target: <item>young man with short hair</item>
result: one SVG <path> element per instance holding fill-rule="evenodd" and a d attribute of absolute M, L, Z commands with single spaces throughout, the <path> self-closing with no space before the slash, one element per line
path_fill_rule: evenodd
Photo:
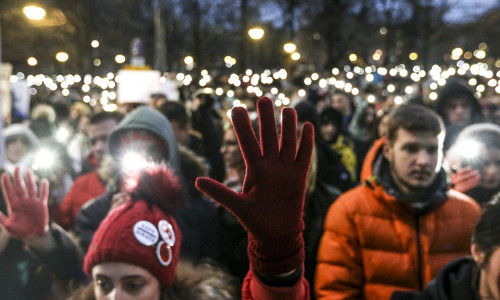
<path fill-rule="evenodd" d="M 109 112 L 103 111 L 95 114 L 90 118 L 90 123 L 88 129 L 88 137 L 91 143 L 91 150 L 82 166 L 82 170 L 80 174 L 84 174 L 96 170 L 100 165 L 105 154 L 108 154 L 108 138 L 111 133 L 120 122 L 124 116 L 119 112 Z"/>
<path fill-rule="evenodd" d="M 419 105 L 407 105 L 396 109 L 390 116 L 387 137 L 376 141 L 366 157 L 361 174 L 363 184 L 341 195 L 330 207 L 325 222 L 325 230 L 319 246 L 315 288 L 318 299 L 389 299 L 394 290 L 422 290 L 448 261 L 469 254 L 471 233 L 480 213 L 480 208 L 470 197 L 453 190 L 448 190 L 447 174 L 442 168 L 444 126 L 440 117 L 431 110 Z"/>
<path fill-rule="evenodd" d="M 71 188 L 64 198 L 59 208 L 58 216 L 55 221 L 65 229 L 69 230 L 74 226 L 78 212 L 83 205 L 94 198 L 105 193 L 106 189 L 103 177 L 97 172 L 97 168 L 101 165 L 104 157 L 108 152 L 108 138 L 112 131 L 116 128 L 123 117 L 122 113 L 116 112 L 108 112 L 105 111 L 94 114 L 90 119 L 90 124 L 88 130 L 88 135 L 92 145 L 91 151 L 85 161 L 81 176 L 77 177 Z"/>

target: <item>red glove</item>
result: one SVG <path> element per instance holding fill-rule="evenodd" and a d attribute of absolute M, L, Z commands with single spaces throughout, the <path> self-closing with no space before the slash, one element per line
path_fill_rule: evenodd
<path fill-rule="evenodd" d="M 0 225 L 4 227 L 11 235 L 18 239 L 22 239 L 42 236 L 49 231 L 49 214 L 47 204 L 49 192 L 47 179 L 42 179 L 40 186 L 40 194 L 38 195 L 37 185 L 32 170 L 26 172 L 26 175 L 28 187 L 26 187 L 19 168 L 16 168 L 14 174 L 14 184 L 12 183 L 9 174 L 2 174 L 2 188 L 6 202 L 8 217 L 0 212 Z"/>
<path fill-rule="evenodd" d="M 260 147 L 252 128 L 247 112 L 241 106 L 232 109 L 232 120 L 246 166 L 246 173 L 242 193 L 236 193 L 220 183 L 208 178 L 197 178 L 196 185 L 199 190 L 223 206 L 236 216 L 247 231 L 249 240 L 248 255 L 254 270 L 260 273 L 272 275 L 286 273 L 301 266 L 304 259 L 304 244 L 302 233 L 304 226 L 302 218 L 307 176 L 313 148 L 313 126 L 309 122 L 304 125 L 298 151 L 296 141 L 296 115 L 293 109 L 285 108 L 282 113 L 281 140 L 279 144 L 274 115 L 273 102 L 267 98 L 261 98 L 257 103 L 260 122 Z"/>
<path fill-rule="evenodd" d="M 480 178 L 480 172 L 477 170 L 469 166 L 467 166 L 453 172 L 451 176 L 451 186 L 456 190 L 462 192 L 466 192 L 471 189 L 475 187 L 479 184 Z"/>

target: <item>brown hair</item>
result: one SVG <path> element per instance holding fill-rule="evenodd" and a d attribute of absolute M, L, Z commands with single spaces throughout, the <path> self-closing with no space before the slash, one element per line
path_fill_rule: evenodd
<path fill-rule="evenodd" d="M 388 141 L 394 141 L 397 137 L 397 133 L 398 129 L 402 128 L 410 132 L 430 132 L 437 136 L 441 135 L 444 139 L 445 129 L 444 124 L 440 116 L 432 110 L 424 106 L 415 104 L 401 106 L 391 112 L 389 116 L 387 135 Z"/>
<path fill-rule="evenodd" d="M 240 292 L 241 288 L 236 279 L 216 266 L 205 263 L 194 265 L 191 262 L 181 261 L 178 265 L 174 282 L 171 286 L 161 286 L 160 297 L 161 300 L 195 300 L 199 299 L 210 300 L 235 300 L 240 298 Z M 95 300 L 94 289 L 94 283 L 93 281 L 88 285 L 80 288 L 72 292 L 68 300 Z"/>
<path fill-rule="evenodd" d="M 500 246 L 500 193 L 496 193 L 485 206 L 483 211 L 477 223 L 472 236 L 471 242 L 477 246 L 485 255 L 480 267 L 482 268 L 486 268 L 494 251 Z"/>

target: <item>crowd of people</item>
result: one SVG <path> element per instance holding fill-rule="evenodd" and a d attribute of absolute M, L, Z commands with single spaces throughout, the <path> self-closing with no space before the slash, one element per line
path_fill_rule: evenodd
<path fill-rule="evenodd" d="M 498 277 L 500 234 L 500 125 L 483 113 L 481 101 L 459 81 L 449 80 L 432 107 L 419 98 L 397 105 L 392 100 L 374 104 L 340 90 L 320 93 L 312 88 L 306 97 L 295 99 L 287 108 L 277 107 L 266 97 L 229 110 L 207 88 L 183 101 L 171 101 L 163 94 L 152 94 L 150 102 L 124 106 L 113 112 L 96 109 L 81 103 L 44 102 L 33 105 L 29 119 L 5 126 L 2 133 L 5 145 L 0 206 L 0 299 L 454 299 L 500 299 Z"/>

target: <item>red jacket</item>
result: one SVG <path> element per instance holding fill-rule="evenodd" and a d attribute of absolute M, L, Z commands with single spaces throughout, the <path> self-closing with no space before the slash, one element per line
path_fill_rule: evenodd
<path fill-rule="evenodd" d="M 67 195 L 65 197 L 59 209 L 60 211 L 60 215 L 55 221 L 65 229 L 70 229 L 74 226 L 78 212 L 83 205 L 90 200 L 105 193 L 105 185 L 101 182 L 97 172 L 90 172 L 80 176 L 76 179 Z"/>
<path fill-rule="evenodd" d="M 388 181 L 382 182 L 379 170 L 372 166 L 381 166 L 384 159 L 381 155 L 384 139 L 377 140 L 367 155 L 363 167 L 361 178 L 364 184 L 348 191 L 339 197 L 331 206 L 325 219 L 324 232 L 319 247 L 315 286 L 315 291 L 319 299 L 389 299 L 394 290 L 417 290 L 423 288 L 427 282 L 434 278 L 444 265 L 454 259 L 468 254 L 470 249 L 470 239 L 475 224 L 480 214 L 480 209 L 474 200 L 452 189 L 446 197 L 447 185 L 440 175 L 435 183 L 441 187 L 424 202 L 430 203 L 425 213 L 417 214 L 404 206 L 394 195 L 387 192 Z"/>
<path fill-rule="evenodd" d="M 242 300 L 310 300 L 309 284 L 303 276 L 303 271 L 301 277 L 295 285 L 290 287 L 273 287 L 265 285 L 251 269 L 245 277 L 242 288 Z"/>

